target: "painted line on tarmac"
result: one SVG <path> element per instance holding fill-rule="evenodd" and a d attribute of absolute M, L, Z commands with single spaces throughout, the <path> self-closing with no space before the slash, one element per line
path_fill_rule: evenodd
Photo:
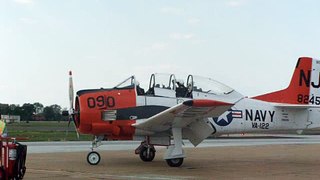
<path fill-rule="evenodd" d="M 320 135 L 315 135 L 311 136 L 307 135 L 305 136 L 279 136 L 276 138 L 272 138 L 268 137 L 264 138 L 228 138 L 206 139 L 196 147 L 216 147 L 249 146 L 274 145 L 299 144 L 320 144 Z M 28 153 L 48 153 L 71 152 L 83 152 L 90 151 L 91 142 L 87 141 L 87 142 L 82 141 L 80 142 L 29 142 L 23 143 L 28 146 Z M 137 141 L 106 141 L 101 144 L 103 145 L 98 147 L 99 151 L 122 150 L 134 150 L 139 146 L 141 142 Z M 188 141 L 184 140 L 185 148 L 191 148 L 194 146 Z M 156 147 L 159 148 L 164 148 L 162 147 Z"/>
<path fill-rule="evenodd" d="M 46 175 L 47 178 L 57 177 L 57 175 L 61 177 L 62 176 L 65 178 L 77 179 L 81 178 L 93 178 L 112 179 L 116 179 L 120 180 L 125 179 L 142 179 L 140 180 L 148 179 L 159 180 L 163 180 L 182 179 L 180 180 L 187 179 L 193 179 L 196 177 L 184 176 L 163 176 L 148 174 L 150 175 L 140 175 L 142 174 L 136 175 L 116 175 L 101 173 L 97 174 L 99 173 L 82 172 L 72 171 L 54 170 L 36 169 L 32 169 L 28 168 L 28 174 L 36 174 L 42 177 L 44 177 L 40 175 Z"/>

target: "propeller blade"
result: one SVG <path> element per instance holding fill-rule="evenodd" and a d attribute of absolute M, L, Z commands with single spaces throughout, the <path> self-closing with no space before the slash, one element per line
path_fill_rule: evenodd
<path fill-rule="evenodd" d="M 69 113 L 73 114 L 74 104 L 74 91 L 73 84 L 72 71 L 69 71 L 69 97 L 70 107 L 70 111 L 73 111 Z"/>
<path fill-rule="evenodd" d="M 70 115 L 67 128 L 66 132 L 66 136 L 68 136 L 69 130 L 70 125 L 73 120 L 73 117 L 70 117 L 73 115 Z M 80 136 L 75 124 L 76 123 L 72 123 L 74 124 L 75 131 L 76 131 L 77 138 L 79 141 L 80 137 Z"/>
<path fill-rule="evenodd" d="M 69 118 L 68 125 L 68 129 L 70 127 L 71 121 L 73 119 Z"/>
<path fill-rule="evenodd" d="M 68 135 L 69 129 L 71 122 L 72 121 L 73 121 L 75 129 L 77 136 L 78 141 L 79 139 L 79 133 L 77 129 L 76 125 L 74 121 L 74 113 L 75 115 L 74 108 L 74 89 L 73 84 L 72 71 L 69 71 L 69 99 L 70 105 L 69 114 L 68 129 L 67 127 L 66 135 Z"/>
<path fill-rule="evenodd" d="M 79 141 L 80 137 L 79 133 L 77 129 L 78 128 L 75 128 L 76 130 L 77 138 Z"/>
<path fill-rule="evenodd" d="M 71 124 L 72 118 L 70 116 L 71 116 L 70 114 L 68 119 L 70 119 L 68 121 L 68 125 L 66 131 L 66 136 L 68 136 L 70 124 Z"/>

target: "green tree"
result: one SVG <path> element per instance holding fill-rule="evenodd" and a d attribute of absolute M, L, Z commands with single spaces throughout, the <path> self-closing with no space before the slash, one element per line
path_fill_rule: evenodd
<path fill-rule="evenodd" d="M 35 102 L 36 103 L 33 103 L 34 108 L 35 106 L 35 114 L 41 114 L 43 112 L 44 108 L 43 104 L 39 103 L 40 102 Z"/>
<path fill-rule="evenodd" d="M 26 103 L 22 105 L 21 109 L 21 113 L 20 115 L 22 120 L 28 121 L 32 119 L 32 115 L 34 115 L 36 109 L 35 109 L 34 105 L 29 103 Z"/>
<path fill-rule="evenodd" d="M 0 104 L 0 114 L 3 115 L 7 115 L 9 111 L 9 105 L 7 104 Z"/>
<path fill-rule="evenodd" d="M 44 107 L 43 113 L 46 120 L 49 121 L 54 120 L 54 113 L 53 109 L 49 106 L 45 106 L 47 107 Z"/>
<path fill-rule="evenodd" d="M 9 107 L 8 114 L 11 115 L 20 115 L 21 117 L 22 111 L 22 110 L 20 106 L 21 105 L 10 104 Z"/>
<path fill-rule="evenodd" d="M 45 115 L 46 120 L 55 121 L 59 121 L 63 119 L 61 113 L 61 108 L 62 110 L 61 106 L 60 106 L 56 104 L 50 106 L 46 106 L 43 111 L 44 117 Z"/>

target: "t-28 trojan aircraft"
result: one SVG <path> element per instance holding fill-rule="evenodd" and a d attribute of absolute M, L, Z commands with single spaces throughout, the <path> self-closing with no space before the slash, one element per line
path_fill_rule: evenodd
<path fill-rule="evenodd" d="M 95 137 L 92 143 L 92 150 L 87 157 L 88 164 L 95 165 L 100 162 L 100 155 L 93 150 L 99 146 L 102 140 L 141 140 L 141 144 L 135 151 L 143 161 L 153 161 L 156 151 L 154 146 L 166 146 L 167 148 L 164 158 L 169 166 L 174 167 L 181 166 L 186 156 L 182 147 L 182 138 L 188 139 L 195 147 L 211 134 L 218 135 L 236 133 L 255 133 L 292 130 L 302 130 L 320 127 L 320 61 L 312 58 L 302 57 L 297 62 L 291 82 L 286 89 L 250 98 L 245 97 L 233 89 L 212 79 L 189 75 L 185 85 L 181 80 L 177 80 L 174 74 L 152 74 L 147 92 L 140 88 L 134 75 L 111 89 L 97 89 L 81 90 L 77 92 L 75 99 L 73 93 L 72 75 L 70 71 L 70 84 L 69 88 L 70 102 L 70 112 L 64 112 L 65 115 L 69 114 L 70 120 L 74 121 L 77 131 L 84 134 L 91 134 Z"/>

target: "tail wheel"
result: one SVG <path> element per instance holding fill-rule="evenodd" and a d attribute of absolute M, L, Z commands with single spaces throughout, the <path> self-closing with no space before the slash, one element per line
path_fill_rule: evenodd
<path fill-rule="evenodd" d="M 94 151 L 93 151 L 89 153 L 88 152 L 87 158 L 87 162 L 91 165 L 95 165 L 99 164 L 99 163 L 101 159 L 100 155 L 98 155 L 100 154 Z"/>
<path fill-rule="evenodd" d="M 180 167 L 183 163 L 184 158 L 175 158 L 173 159 L 166 159 L 167 164 L 171 167 Z"/>
<path fill-rule="evenodd" d="M 140 151 L 140 158 L 142 161 L 149 162 L 153 160 L 155 156 L 155 149 L 151 147 L 152 148 L 143 147 Z"/>

